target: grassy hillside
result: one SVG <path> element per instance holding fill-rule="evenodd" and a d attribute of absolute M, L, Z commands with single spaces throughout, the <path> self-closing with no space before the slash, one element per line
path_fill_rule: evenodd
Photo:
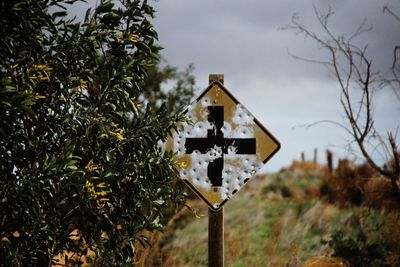
<path fill-rule="evenodd" d="M 351 193 L 357 188 L 354 180 L 361 178 L 360 174 L 351 178 L 352 184 L 348 181 L 351 168 L 347 166 L 346 176 L 338 169 L 334 174 L 330 174 L 321 166 L 308 162 L 295 164 L 286 170 L 276 174 L 259 176 L 250 181 L 238 194 L 225 205 L 225 266 L 346 266 L 400 266 L 400 211 L 391 199 L 382 199 L 381 194 L 373 201 L 370 195 L 364 195 L 369 181 L 356 185 L 362 188 L 363 195 L 357 197 L 355 202 Z M 178 213 L 170 222 L 165 232 L 160 235 L 152 236 L 153 247 L 140 253 L 137 262 L 139 266 L 207 266 L 207 216 L 208 212 L 205 204 L 197 200 L 192 200 L 188 203 L 196 212 L 185 209 Z M 384 188 L 376 186 L 374 194 Z M 355 187 L 353 191 L 347 192 L 350 187 Z M 375 185 L 383 183 L 374 180 Z"/>

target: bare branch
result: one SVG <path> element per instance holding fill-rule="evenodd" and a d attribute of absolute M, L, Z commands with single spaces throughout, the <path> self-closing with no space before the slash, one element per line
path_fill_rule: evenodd
<path fill-rule="evenodd" d="M 331 30 L 328 24 L 330 18 L 334 13 L 330 8 L 325 14 L 320 12 L 313 6 L 315 15 L 322 29 L 322 34 L 311 31 L 305 26 L 299 22 L 298 16 L 293 16 L 291 26 L 286 27 L 286 29 L 294 30 L 298 33 L 310 38 L 327 51 L 330 57 L 330 62 L 309 59 L 293 55 L 293 58 L 307 62 L 320 64 L 326 66 L 334 75 L 338 82 L 341 93 L 340 102 L 348 122 L 348 126 L 329 120 L 324 120 L 301 126 L 307 128 L 326 122 L 334 124 L 346 130 L 358 147 L 362 155 L 369 165 L 378 172 L 391 180 L 394 191 L 400 196 L 400 191 L 397 182 L 399 178 L 400 170 L 400 156 L 395 138 L 390 133 L 385 139 L 374 129 L 373 104 L 373 90 L 380 84 L 375 82 L 379 74 L 372 71 L 372 62 L 366 55 L 367 45 L 361 47 L 353 44 L 357 37 L 373 28 L 365 26 L 367 22 L 365 19 L 348 39 L 345 35 L 335 35 Z M 400 74 L 400 65 L 398 64 L 397 55 L 400 50 L 400 46 L 395 46 L 394 51 L 392 70 L 394 78 L 389 84 L 396 84 L 400 85 L 400 81 L 398 78 Z M 385 159 L 392 159 L 396 168 L 390 169 L 379 166 L 372 156 L 376 153 L 383 155 L 391 155 Z M 383 10 L 388 12 L 395 18 L 400 21 L 400 17 L 393 13 L 389 8 L 385 7 Z M 353 90 L 360 90 L 360 94 Z"/>
<path fill-rule="evenodd" d="M 397 60 L 397 51 L 400 50 L 400 46 L 396 46 L 394 47 L 393 56 L 393 60 L 394 58 L 392 66 L 392 70 L 396 70 Z"/>
<path fill-rule="evenodd" d="M 383 9 L 383 12 L 387 12 L 398 21 L 400 22 L 400 16 L 399 16 L 392 11 L 388 6 L 389 5 L 385 5 Z"/>
<path fill-rule="evenodd" d="M 294 59 L 310 63 L 318 64 L 323 65 L 332 65 L 332 63 L 328 61 L 324 61 L 311 59 L 302 57 L 296 55 L 291 53 L 289 49 L 287 49 L 287 53 Z"/>
<path fill-rule="evenodd" d="M 293 126 L 292 129 L 293 130 L 297 128 L 303 128 L 307 129 L 317 125 L 325 123 L 332 124 L 338 126 L 347 132 L 347 133 L 352 134 L 352 132 L 344 125 L 338 122 L 331 120 L 321 120 L 308 124 L 301 124 Z"/>
<path fill-rule="evenodd" d="M 388 139 L 393 153 L 394 169 L 394 175 L 398 177 L 400 176 L 400 152 L 398 148 L 394 137 L 393 136 L 393 135 L 390 131 L 388 134 Z"/>

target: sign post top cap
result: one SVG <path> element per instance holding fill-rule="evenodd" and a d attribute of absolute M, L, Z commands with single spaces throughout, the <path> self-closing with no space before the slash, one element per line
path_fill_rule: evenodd
<path fill-rule="evenodd" d="M 209 74 L 209 84 L 210 84 L 215 81 L 217 81 L 221 83 L 222 84 L 224 84 L 224 74 Z"/>

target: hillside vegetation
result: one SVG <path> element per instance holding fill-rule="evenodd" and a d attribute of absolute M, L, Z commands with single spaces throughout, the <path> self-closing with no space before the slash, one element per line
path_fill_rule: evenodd
<path fill-rule="evenodd" d="M 374 173 L 370 168 L 353 164 L 349 161 L 341 161 L 338 168 L 330 173 L 325 167 L 311 162 L 294 162 L 290 167 L 275 174 L 259 176 L 251 180 L 246 187 L 225 205 L 225 266 L 400 266 L 400 229 L 398 228 L 400 216 L 398 200 L 393 198 L 387 181 Z M 152 236 L 153 247 L 140 252 L 137 261 L 138 266 L 207 266 L 207 248 L 208 222 L 206 205 L 193 198 L 187 203 L 195 212 L 184 209 L 171 219 L 165 233 Z"/>

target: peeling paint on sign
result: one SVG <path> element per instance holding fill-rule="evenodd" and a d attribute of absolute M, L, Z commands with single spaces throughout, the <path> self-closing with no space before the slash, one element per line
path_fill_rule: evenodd
<path fill-rule="evenodd" d="M 242 105 L 218 82 L 213 82 L 198 99 L 187 108 L 187 114 L 193 124 L 182 123 L 167 144 L 167 148 L 171 149 L 176 152 L 176 161 L 184 163 L 179 175 L 212 209 L 217 210 L 229 199 L 242 188 L 247 181 L 252 178 L 268 159 L 279 150 L 280 146 L 278 141 L 262 126 L 246 108 Z"/>

